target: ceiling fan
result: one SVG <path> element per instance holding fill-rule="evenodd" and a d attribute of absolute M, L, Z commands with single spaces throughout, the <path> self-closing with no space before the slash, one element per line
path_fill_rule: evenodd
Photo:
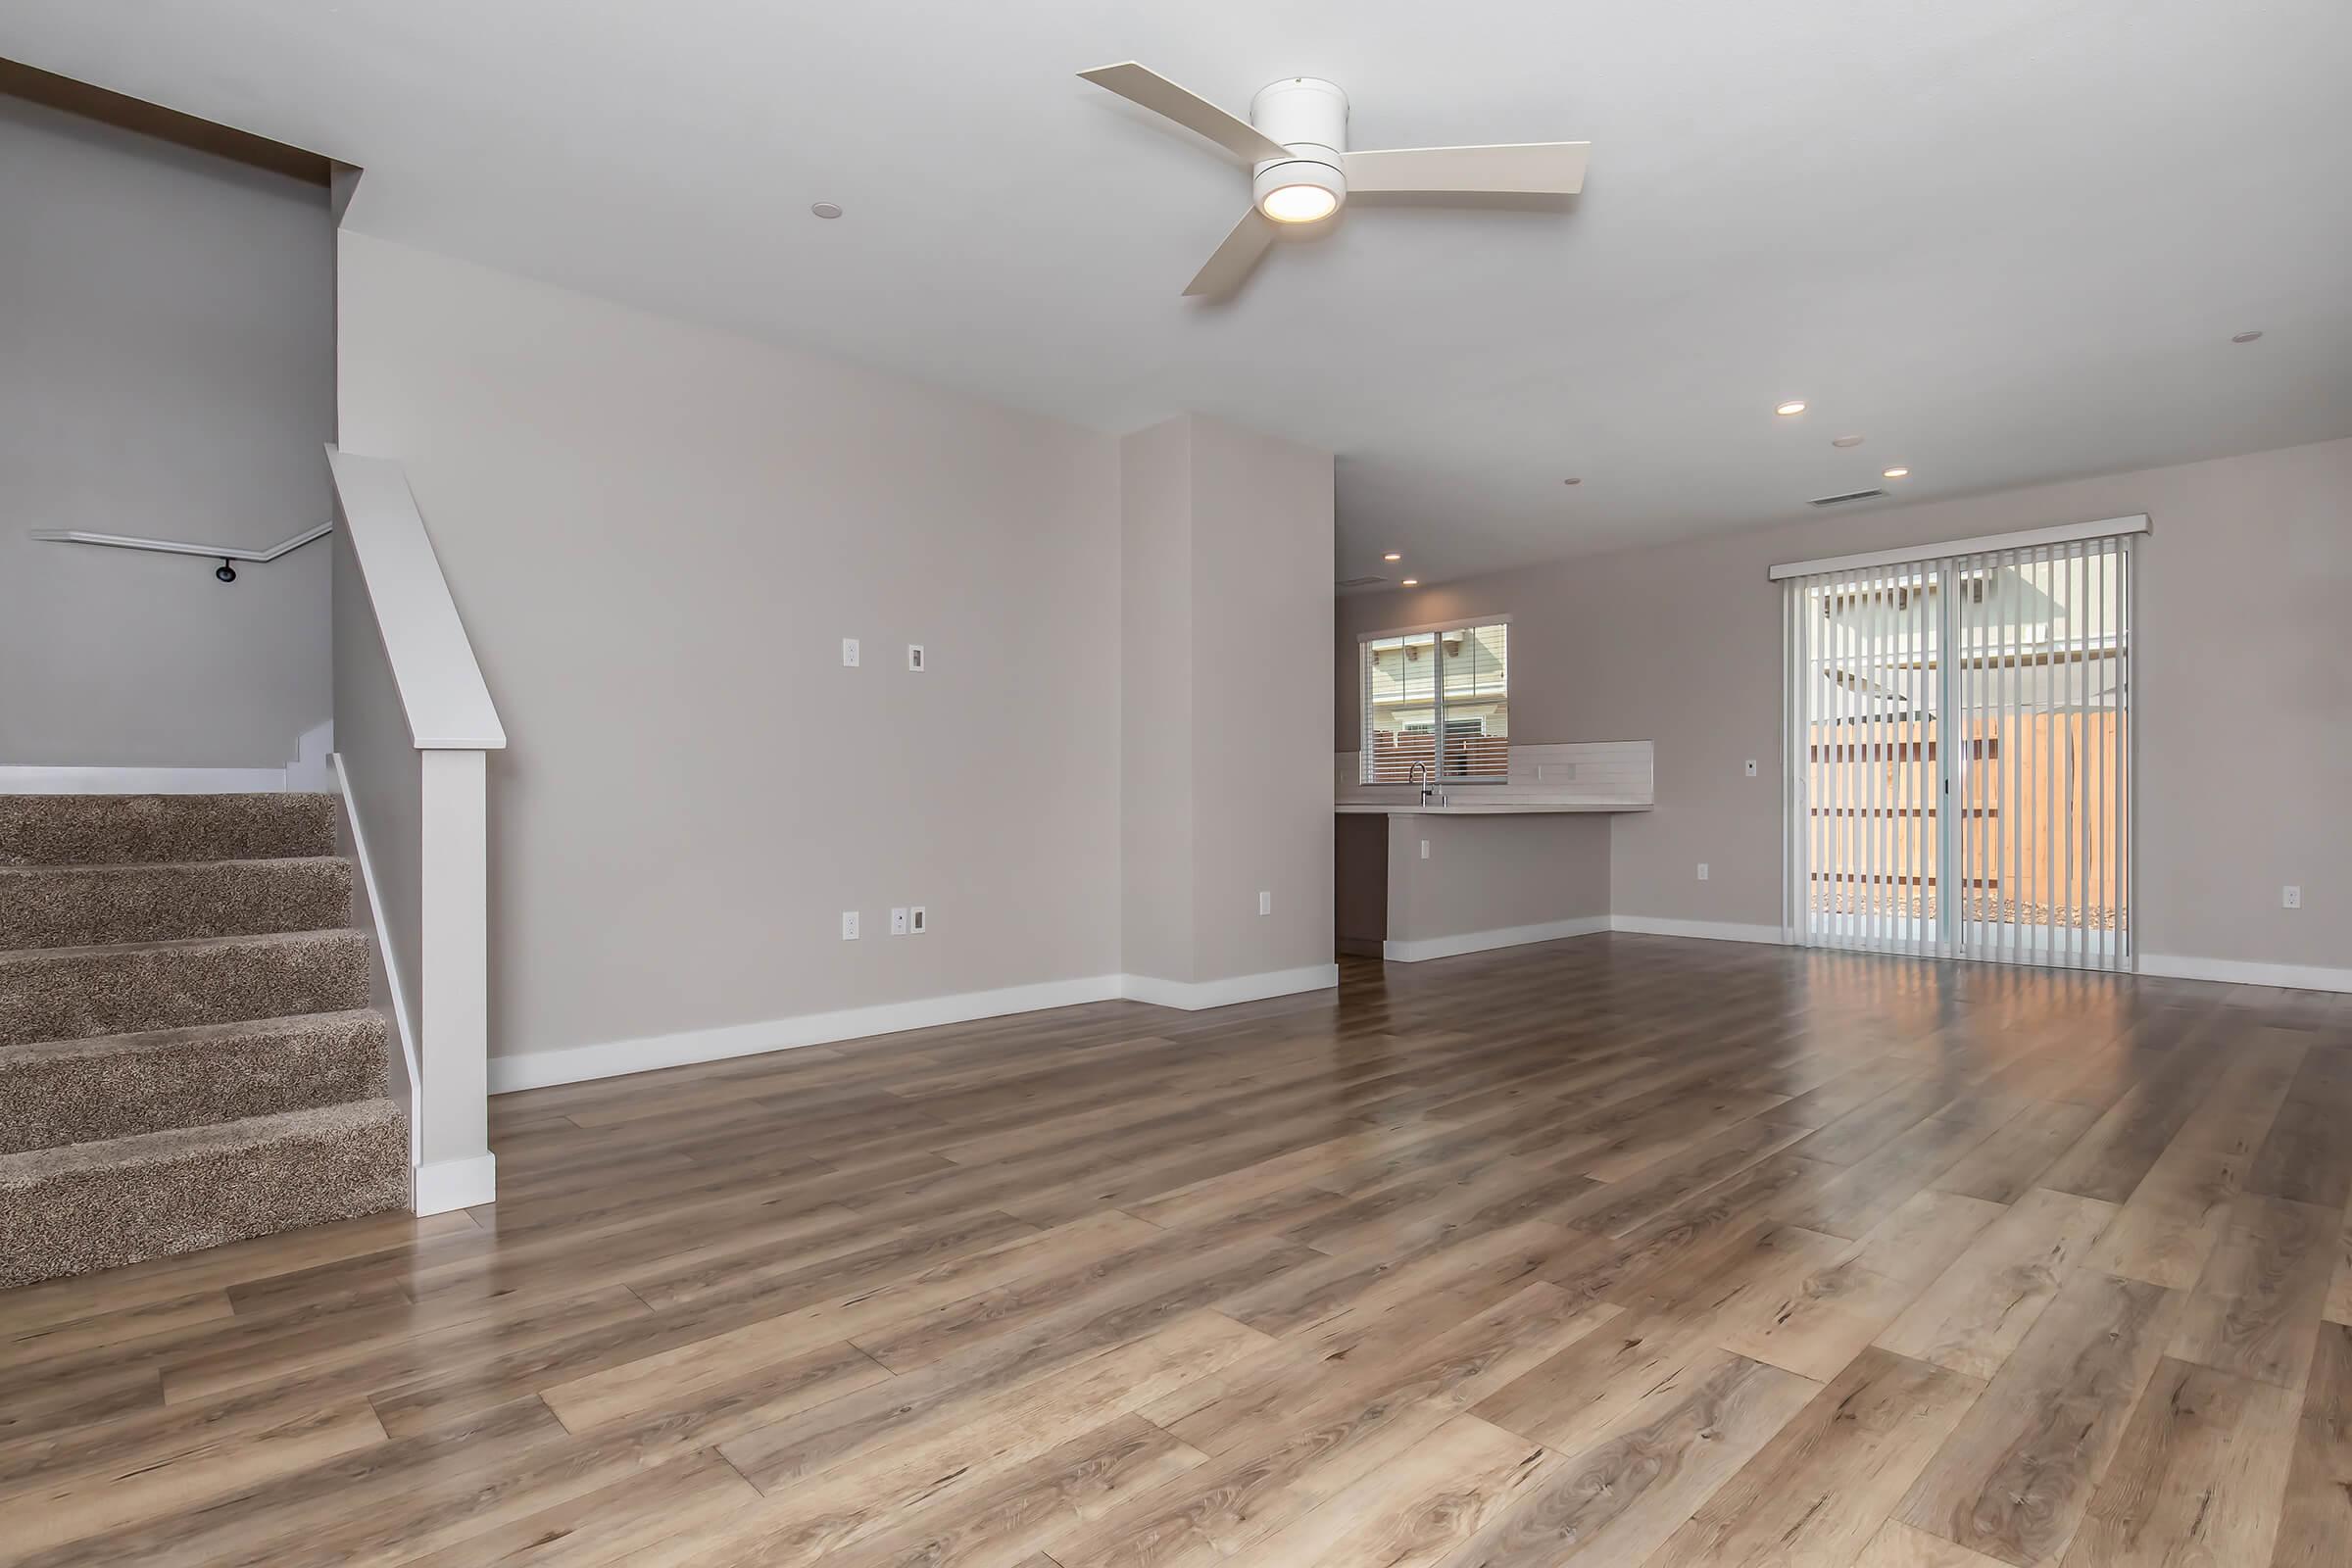
<path fill-rule="evenodd" d="M 1581 191 L 1590 142 L 1572 142 L 1347 151 L 1348 102 L 1342 89 L 1328 80 L 1300 76 L 1270 83 L 1254 96 L 1247 122 L 1133 61 L 1080 73 L 1080 76 L 1201 134 L 1253 166 L 1252 206 L 1183 291 L 1189 297 L 1232 294 L 1246 280 L 1283 226 L 1309 223 L 1331 217 L 1355 192 L 1535 194 L 1570 195 Z"/>

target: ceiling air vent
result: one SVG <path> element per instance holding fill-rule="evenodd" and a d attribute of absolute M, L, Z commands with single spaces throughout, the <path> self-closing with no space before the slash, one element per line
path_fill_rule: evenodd
<path fill-rule="evenodd" d="M 1811 499 L 1809 504 L 1816 507 L 1828 507 L 1885 497 L 1889 493 L 1880 487 Z"/>
<path fill-rule="evenodd" d="M 1382 576 L 1368 575 L 1339 580 L 1335 586 L 1342 589 L 1365 587 L 1381 584 L 1390 580 Z"/>

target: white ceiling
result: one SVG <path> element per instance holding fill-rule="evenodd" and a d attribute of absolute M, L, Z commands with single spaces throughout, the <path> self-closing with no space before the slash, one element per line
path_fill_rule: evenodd
<path fill-rule="evenodd" d="M 902 0 L 7 0 L 0 53 L 366 166 L 364 229 L 676 314 L 818 348 L 1116 431 L 1192 408 L 1339 453 L 1342 576 L 1377 570 L 1388 547 L 1429 581 L 1536 559 L 1767 522 L 1908 463 L 1903 499 L 1925 499 L 2352 434 L 2352 7 L 2339 0 L 1512 0 L 1483 4 Z M 1571 138 L 1594 143 L 1587 194 L 1565 212 L 1355 206 L 1326 237 L 1286 242 L 1236 304 L 1203 308 L 1177 293 L 1247 204 L 1247 177 L 1211 148 L 1075 78 L 1075 71 L 1131 56 L 1238 111 L 1272 77 L 1320 74 L 1348 90 L 1357 147 Z M 1784 396 L 1810 401 L 1800 419 L 1770 414 Z M 842 220 L 811 219 L 811 200 L 842 203 Z"/>

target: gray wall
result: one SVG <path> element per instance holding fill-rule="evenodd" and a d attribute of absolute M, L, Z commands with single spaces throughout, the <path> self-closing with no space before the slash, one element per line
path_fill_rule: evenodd
<path fill-rule="evenodd" d="M 347 231 L 342 238 L 342 422 L 349 450 L 402 459 L 510 738 L 491 762 L 492 1053 L 504 1055 L 1117 971 L 1119 959 L 1119 483 L 1114 440 L 882 375 L 615 306 Z M 927 906 L 930 935 L 889 937 L 888 906 Z M 864 912 L 860 941 L 838 939 L 840 910 Z M 903 646 L 924 642 L 931 668 L 909 674 Z M 862 667 L 841 667 L 842 637 L 862 639 Z"/>
<path fill-rule="evenodd" d="M 1193 710 L 1195 668 L 1189 653 L 1193 632 L 1192 421 L 1172 419 L 1124 437 L 1120 445 L 1121 601 L 1119 723 L 1120 731 L 1122 967 L 1129 972 L 1189 981 L 1195 975 Z"/>
<path fill-rule="evenodd" d="M 1194 446 L 1194 790 L 1197 979 L 1209 979 L 1325 964 L 1333 961 L 1332 765 L 1313 721 L 1330 677 L 1322 653 L 1332 645 L 1335 493 L 1332 455 L 1198 416 L 1191 418 Z M 1260 890 L 1273 894 L 1272 915 L 1257 914 Z"/>
<path fill-rule="evenodd" d="M 301 732 L 331 716 L 327 553 L 316 545 L 222 587 L 201 560 L 28 541 L 30 529 L 74 528 L 263 547 L 326 518 L 330 493 L 321 446 L 334 436 L 334 236 L 323 188 L 0 95 L 0 763 L 62 765 L 277 766 L 293 758 Z"/>
<path fill-rule="evenodd" d="M 1469 818 L 1403 815 L 1388 817 L 1388 941 L 1412 942 L 1608 915 L 1611 911 L 1611 816 L 1570 814 L 1527 814 Z M 1428 842 L 1430 858 L 1421 858 L 1420 846 Z"/>
<path fill-rule="evenodd" d="M 1124 962 L 1126 972 L 1188 984 L 1329 964 L 1334 955 L 1331 764 L 1315 718 L 1328 686 L 1334 502 L 1331 456 L 1188 415 L 1126 437 L 1121 445 L 1121 725 Z M 1271 894 L 1271 913 L 1259 914 L 1259 894 Z"/>
<path fill-rule="evenodd" d="M 2139 549 L 2140 932 L 2143 952 L 2173 956 L 2340 967 L 2352 962 L 2352 835 L 2343 822 L 2352 777 L 2352 440 L 1940 503 L 1821 519 L 1672 546 L 1591 557 L 1404 593 L 1349 598 L 1341 605 L 1336 745 L 1356 745 L 1353 641 L 1360 630 L 1499 611 L 1512 614 L 1513 735 L 1533 742 L 1649 738 L 1656 742 L 1657 810 L 1613 819 L 1613 912 L 1764 926 L 1780 923 L 1780 589 L 1764 575 L 1773 563 L 2145 513 L 2156 531 Z M 2282 911 L 2278 888 L 2301 884 L 2306 907 Z M 1747 758 L 1765 760 L 1758 779 L 1741 774 Z"/>

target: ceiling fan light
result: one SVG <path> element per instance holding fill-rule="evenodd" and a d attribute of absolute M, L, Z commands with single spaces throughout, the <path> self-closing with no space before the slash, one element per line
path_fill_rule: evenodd
<path fill-rule="evenodd" d="M 1301 146 L 1300 155 L 1258 166 L 1252 178 L 1252 201 L 1259 214 L 1268 220 L 1287 225 L 1307 224 L 1331 217 L 1346 201 L 1347 183 L 1334 155 L 1330 161 L 1314 149 Z"/>
<path fill-rule="evenodd" d="M 1258 205 L 1266 217 L 1279 222 L 1296 223 L 1315 221 L 1328 217 L 1337 210 L 1339 203 L 1337 195 L 1319 183 L 1292 183 L 1278 186 L 1265 194 Z"/>

